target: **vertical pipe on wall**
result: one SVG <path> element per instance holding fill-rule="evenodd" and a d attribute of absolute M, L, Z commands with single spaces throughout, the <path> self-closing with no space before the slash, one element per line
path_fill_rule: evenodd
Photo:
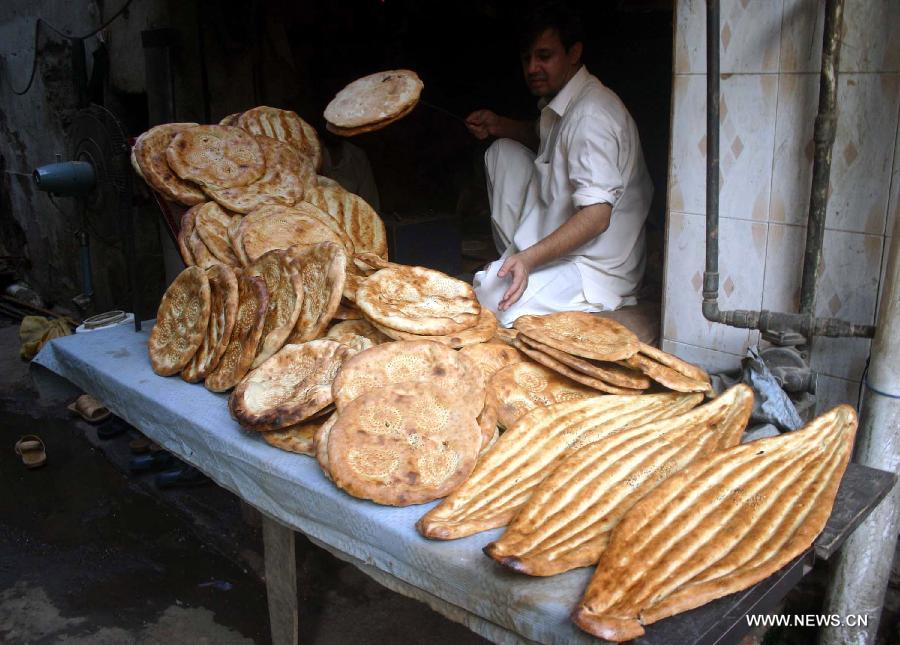
<path fill-rule="evenodd" d="M 704 315 L 709 307 L 716 304 L 718 296 L 718 243 L 719 221 L 719 121 L 720 112 L 719 65 L 719 55 L 720 21 L 718 0 L 708 0 L 706 4 L 707 64 L 707 130 L 706 153 L 706 259 L 703 285 Z M 720 313 L 715 305 L 715 314 Z"/>
<path fill-rule="evenodd" d="M 814 142 L 815 146 L 807 228 L 806 244 L 803 264 L 800 297 L 800 313 L 814 314 L 815 306 L 816 287 L 824 237 L 833 144 L 835 139 L 837 116 L 837 81 L 843 8 L 843 0 L 826 0 L 823 35 L 818 112 L 814 128 Z"/>
<path fill-rule="evenodd" d="M 900 521 L 900 486 L 896 486 L 844 544 L 831 570 L 824 612 L 844 617 L 861 614 L 867 617 L 867 625 L 848 624 L 824 627 L 820 633 L 819 644 L 830 645 L 874 643 L 895 552 Z M 878 319 L 867 376 L 854 457 L 856 463 L 900 474 L 900 217 L 895 223 L 878 315 Z"/>

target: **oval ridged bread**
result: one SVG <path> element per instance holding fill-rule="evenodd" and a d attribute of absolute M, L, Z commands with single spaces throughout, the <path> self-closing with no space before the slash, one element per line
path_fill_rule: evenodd
<path fill-rule="evenodd" d="M 417 528 L 423 536 L 434 539 L 454 539 L 506 525 L 526 502 L 536 488 L 561 461 L 583 446 L 610 436 L 627 428 L 682 414 L 700 403 L 703 395 L 669 394 L 657 394 L 633 397 L 612 395 L 584 400 L 560 403 L 532 410 L 509 428 L 481 459 L 471 477 L 442 503 L 431 510 L 417 522 Z"/>
<path fill-rule="evenodd" d="M 408 112 L 418 101 L 423 85 L 416 73 L 410 70 L 386 70 L 355 80 L 340 91 L 325 109 L 324 116 L 328 123 L 342 129 L 351 129 L 378 124 Z"/>
<path fill-rule="evenodd" d="M 237 127 L 238 123 L 238 120 L 242 113 L 238 112 L 226 116 L 219 121 L 219 125 L 226 126 Z"/>
<path fill-rule="evenodd" d="M 180 374 L 186 382 L 196 383 L 205 378 L 218 364 L 230 340 L 237 314 L 238 304 L 238 282 L 234 270 L 223 264 L 216 264 L 206 270 L 210 286 L 210 317 L 202 343 Z"/>
<path fill-rule="evenodd" d="M 504 428 L 508 428 L 526 413 L 538 407 L 545 407 L 557 403 L 604 396 L 598 391 L 571 380 L 555 371 L 528 360 L 511 364 L 498 370 L 489 378 L 488 387 L 497 399 L 499 424 Z"/>
<path fill-rule="evenodd" d="M 232 333 L 225 350 L 215 369 L 207 375 L 204 384 L 210 391 L 221 392 L 231 389 L 241 381 L 249 370 L 256 353 L 262 334 L 268 309 L 268 292 L 263 278 L 239 272 L 237 276 L 238 282 L 238 308 Z"/>
<path fill-rule="evenodd" d="M 435 270 L 411 266 L 398 266 L 381 269 L 364 280 L 356 293 L 356 303 L 367 318 L 383 327 L 421 335 L 447 335 L 459 332 L 476 324 L 481 309 L 471 285 Z"/>
<path fill-rule="evenodd" d="M 346 249 L 339 234 L 321 219 L 329 216 L 318 214 L 311 209 L 320 212 L 311 205 L 301 202 L 295 207 L 288 207 L 273 205 L 264 206 L 245 216 L 240 225 L 236 236 L 250 262 L 253 262 L 266 253 L 274 249 L 286 249 L 297 244 L 310 245 L 322 242 L 332 242 L 340 245 Z"/>
<path fill-rule="evenodd" d="M 312 417 L 332 403 L 332 382 L 343 361 L 353 355 L 353 350 L 332 340 L 320 339 L 300 344 L 287 344 L 244 378 L 233 391 L 229 403 L 230 411 L 243 427 L 260 431 L 276 430 L 300 423 Z"/>
<path fill-rule="evenodd" d="M 259 179 L 245 186 L 219 189 L 207 188 L 206 191 L 209 196 L 227 209 L 241 213 L 248 213 L 265 204 L 278 204 L 290 206 L 303 199 L 306 189 L 313 185 L 315 171 L 311 162 L 304 158 L 290 145 L 266 136 L 254 137 L 261 148 L 265 161 L 265 172 Z"/>
<path fill-rule="evenodd" d="M 453 348 L 461 348 L 472 345 L 484 343 L 494 337 L 498 324 L 494 313 L 483 306 L 474 325 L 454 334 L 444 335 L 431 335 L 425 336 L 392 329 L 373 323 L 381 331 L 386 335 L 396 340 L 413 340 L 426 339 L 441 343 Z"/>
<path fill-rule="evenodd" d="M 166 150 L 166 161 L 180 178 L 191 181 L 204 188 L 220 189 L 250 184 L 260 178 L 265 170 L 265 160 L 260 146 L 252 136 L 239 128 L 214 125 L 207 125 L 184 129 L 173 138 Z"/>
<path fill-rule="evenodd" d="M 299 273 L 285 251 L 273 250 L 263 256 L 244 270 L 247 275 L 262 277 L 265 281 L 268 295 L 268 307 L 261 339 L 257 348 L 257 354 L 252 363 L 251 368 L 258 367 L 282 347 L 293 330 L 302 308 L 303 288 Z"/>
<path fill-rule="evenodd" d="M 610 362 L 592 362 L 555 349 L 531 338 L 524 334 L 518 334 L 515 340 L 523 343 L 534 350 L 546 355 L 571 369 L 593 378 L 601 380 L 611 385 L 631 389 L 647 389 L 651 383 L 650 379 L 639 371 Z"/>
<path fill-rule="evenodd" d="M 340 187 L 323 187 L 313 186 L 305 194 L 304 200 L 311 203 L 337 220 L 353 242 L 356 251 L 372 253 L 384 259 L 388 259 L 388 252 L 386 230 L 382 219 L 364 199 Z"/>
<path fill-rule="evenodd" d="M 671 477 L 634 505 L 616 526 L 582 600 L 571 615 L 580 628 L 596 636 L 614 641 L 632 640 L 644 634 L 644 626 L 719 598 L 745 589 L 775 573 L 809 548 L 826 524 L 851 454 L 857 426 L 857 415 L 850 406 L 840 405 L 795 431 L 741 445 L 703 458 Z"/>
<path fill-rule="evenodd" d="M 265 106 L 259 106 L 241 114 L 237 121 L 237 126 L 252 134 L 270 137 L 290 145 L 297 150 L 299 154 L 309 160 L 317 173 L 322 167 L 322 154 L 320 141 L 313 127 L 292 111 Z"/>
<path fill-rule="evenodd" d="M 197 233 L 211 254 L 220 262 L 233 266 L 240 266 L 240 262 L 233 250 L 228 235 L 228 228 L 233 225 L 232 220 L 236 216 L 240 222 L 240 216 L 228 214 L 218 203 L 209 202 L 196 208 L 195 228 Z"/>
<path fill-rule="evenodd" d="M 421 382 L 413 384 L 397 384 L 364 394 L 345 407 L 328 434 L 328 469 L 335 484 L 351 495 L 385 505 L 402 506 L 427 502 L 444 496 L 462 483 L 472 471 L 482 442 L 481 432 L 474 417 L 457 405 L 456 397 L 433 383 Z"/>
<path fill-rule="evenodd" d="M 167 148 L 176 135 L 186 130 L 197 126 L 197 123 L 170 123 L 156 126 L 139 136 L 134 145 L 133 152 L 142 176 L 152 188 L 167 198 L 184 205 L 190 206 L 206 202 L 206 197 L 199 187 L 179 177 L 168 163 L 166 153 Z"/>
<path fill-rule="evenodd" d="M 618 322 L 583 312 L 569 312 L 551 313 L 543 316 L 527 315 L 519 317 L 514 324 L 515 329 L 542 343 L 561 351 L 580 357 L 603 361 L 613 361 L 627 359 L 639 351 L 640 343 L 636 335 Z"/>
<path fill-rule="evenodd" d="M 306 342 L 322 335 L 338 307 L 342 296 L 348 255 L 340 245 L 330 242 L 322 242 L 311 246 L 294 246 L 287 250 L 288 255 L 297 268 L 302 283 L 303 295 L 300 314 L 293 330 L 288 339 L 290 343 Z"/>
<path fill-rule="evenodd" d="M 197 266 L 189 267 L 179 274 L 165 292 L 159 306 L 155 324 L 148 337 L 148 352 L 152 368 L 159 376 L 170 376 L 180 372 L 188 363 L 203 341 L 210 316 L 210 291 L 209 280 L 205 271 Z"/>
<path fill-rule="evenodd" d="M 369 391 L 395 384 L 410 383 L 436 384 L 444 391 L 455 393 L 458 397 L 457 406 L 468 410 L 473 420 L 483 407 L 485 385 L 480 371 L 477 366 L 446 346 L 430 341 L 398 341 L 379 345 L 358 354 L 346 362 L 334 381 L 333 392 L 336 409 L 340 412 L 355 399 Z"/>
<path fill-rule="evenodd" d="M 712 401 L 681 415 L 623 430 L 601 441 L 586 445 L 562 462 L 537 488 L 500 539 L 489 544 L 484 550 L 487 555 L 513 570 L 533 576 L 549 576 L 596 564 L 609 539 L 610 533 L 628 510 L 643 497 L 668 478 L 698 459 L 739 444 L 753 407 L 753 392 L 748 386 L 739 383 Z"/>

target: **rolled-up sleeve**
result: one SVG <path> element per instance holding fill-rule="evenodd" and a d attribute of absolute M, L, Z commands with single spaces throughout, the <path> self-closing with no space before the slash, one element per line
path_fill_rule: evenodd
<path fill-rule="evenodd" d="M 591 205 L 605 202 L 614 207 L 624 190 L 624 180 L 620 171 L 618 162 L 620 154 L 619 141 L 612 123 L 602 115 L 592 114 L 582 116 L 567 125 L 561 135 L 567 147 L 568 168 L 575 208 L 580 209 Z"/>

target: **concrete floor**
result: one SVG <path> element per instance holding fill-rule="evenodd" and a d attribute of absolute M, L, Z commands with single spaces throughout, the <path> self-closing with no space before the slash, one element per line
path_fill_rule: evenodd
<path fill-rule="evenodd" d="M 127 474 L 129 432 L 107 441 L 99 440 L 93 427 L 70 416 L 62 401 L 40 404 L 29 382 L 27 364 L 18 358 L 17 326 L 0 318 L 0 530 L 0 642 L 8 645 L 53 643 L 218 644 L 269 643 L 269 630 L 259 531 L 233 495 L 215 486 L 159 492 L 148 475 Z M 371 643 L 472 644 L 486 641 L 417 602 L 394 593 L 297 535 L 297 551 L 301 642 L 326 644 Z M 47 445 L 48 463 L 36 471 L 23 468 L 12 448 L 21 434 L 38 433 Z"/>

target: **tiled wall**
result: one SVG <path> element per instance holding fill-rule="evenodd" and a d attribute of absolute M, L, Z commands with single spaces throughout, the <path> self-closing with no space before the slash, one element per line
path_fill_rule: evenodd
<path fill-rule="evenodd" d="M 813 123 L 817 112 L 824 0 L 721 0 L 720 250 L 720 308 L 797 311 L 811 179 Z M 900 45 L 891 32 L 900 22 L 900 3 L 896 0 L 846 0 L 839 75 L 837 136 L 834 146 L 822 265 L 815 313 L 870 324 L 874 322 L 885 257 L 900 203 L 900 152 Z M 706 322 L 701 311 L 705 240 L 706 65 L 704 0 L 677 0 L 676 9 L 673 95 L 663 316 L 663 348 L 715 371 L 737 366 L 749 346 L 758 342 L 759 333 Z M 816 339 L 811 365 L 818 371 L 821 408 L 844 401 L 856 404 L 859 385 L 871 342 L 864 339 Z"/>

